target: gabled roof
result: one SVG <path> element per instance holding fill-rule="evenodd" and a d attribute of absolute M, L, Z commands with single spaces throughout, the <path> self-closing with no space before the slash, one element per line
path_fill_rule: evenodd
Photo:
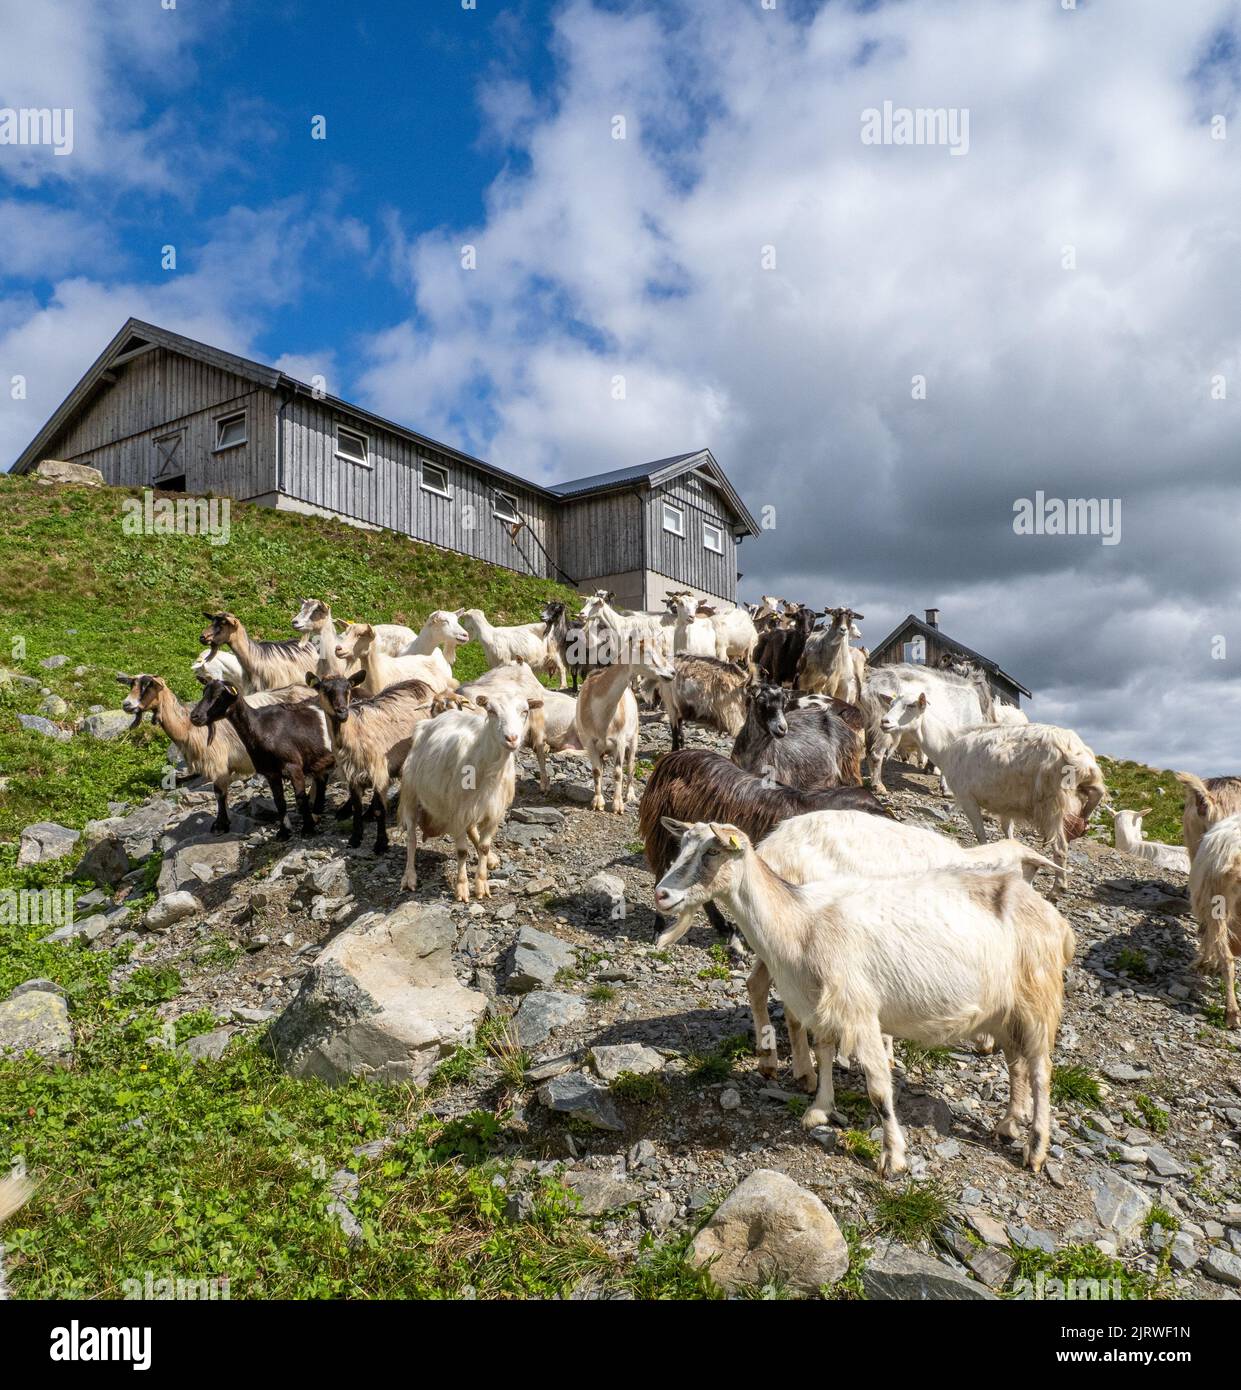
<path fill-rule="evenodd" d="M 555 495 L 565 500 L 574 500 L 639 486 L 658 487 L 688 472 L 695 471 L 723 494 L 745 534 L 760 535 L 758 524 L 730 483 L 709 450 L 705 448 L 621 469 L 589 476 L 552 485 L 549 490 Z"/>
<path fill-rule="evenodd" d="M 549 487 L 538 484 L 346 401 L 320 391 L 272 367 L 211 346 L 130 317 L 13 465 L 13 473 L 25 473 L 46 455 L 47 448 L 102 385 L 110 385 L 116 379 L 111 370 L 156 346 L 219 368 L 269 389 L 307 395 L 335 410 L 380 428 L 423 448 L 433 448 L 498 479 L 557 502 L 636 485 L 657 486 L 695 468 L 721 491 L 747 534 L 759 535 L 759 527 L 707 448 Z"/>
<path fill-rule="evenodd" d="M 910 614 L 873 649 L 876 654 L 885 650 L 911 628 L 927 638 L 973 661 L 986 670 L 1001 677 L 1028 698 L 1033 698 L 1032 693 L 1014 677 L 1005 671 L 995 662 L 946 635 L 943 630 L 918 619 L 914 614 Z"/>

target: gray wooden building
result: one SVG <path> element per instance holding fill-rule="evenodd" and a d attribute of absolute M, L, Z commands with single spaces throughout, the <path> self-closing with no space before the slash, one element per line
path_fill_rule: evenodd
<path fill-rule="evenodd" d="M 939 628 L 939 609 L 926 609 L 925 621 L 910 613 L 868 656 L 870 665 L 885 665 L 907 663 L 939 667 L 945 657 L 962 657 L 973 663 L 985 672 L 994 695 L 1006 704 L 1019 707 L 1021 695 L 1032 699 L 1031 691 L 1000 667 L 997 663 L 949 637 Z"/>
<path fill-rule="evenodd" d="M 629 607 L 658 607 L 669 586 L 730 603 L 737 601 L 737 545 L 760 529 L 707 448 L 547 488 L 406 428 L 267 366 L 133 319 L 127 322 L 16 462 L 12 471 L 25 473 L 46 457 L 97 467 L 109 484 L 218 495 L 399 531 L 415 539 L 522 572 L 571 584 L 583 592 L 608 587 Z"/>

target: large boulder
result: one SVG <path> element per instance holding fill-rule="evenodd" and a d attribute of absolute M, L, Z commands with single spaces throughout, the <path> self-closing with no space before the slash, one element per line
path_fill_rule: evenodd
<path fill-rule="evenodd" d="M 483 994 L 463 987 L 454 975 L 451 954 L 457 931 L 447 906 L 406 903 L 391 913 L 368 913 L 336 936 L 319 955 L 291 1004 L 272 1025 L 267 1038 L 286 1070 L 298 1077 L 316 1077 L 336 1085 L 355 1075 L 376 1081 L 425 1083 L 438 1063 L 458 1047 L 471 1041 L 489 1002 Z"/>
<path fill-rule="evenodd" d="M 153 852 L 167 822 L 176 809 L 173 803 L 162 798 L 156 798 L 124 816 L 112 816 L 87 823 L 83 833 L 85 839 L 89 844 L 107 835 L 116 836 L 131 859 L 141 860 Z"/>
<path fill-rule="evenodd" d="M 103 486 L 104 480 L 101 470 L 89 465 L 51 459 L 44 459 L 37 464 L 32 473 L 43 484 L 74 484 L 94 487 Z"/>
<path fill-rule="evenodd" d="M 69 742 L 72 738 L 72 732 L 61 728 L 42 715 L 18 714 L 18 722 L 25 729 L 62 742 Z"/>
<path fill-rule="evenodd" d="M 848 1245 L 834 1218 L 819 1198 L 779 1171 L 759 1168 L 750 1174 L 720 1206 L 694 1240 L 688 1257 L 694 1266 L 708 1268 L 710 1278 L 729 1293 L 743 1286 L 759 1286 L 774 1278 L 801 1294 L 812 1294 L 842 1278 L 849 1265 Z"/>
<path fill-rule="evenodd" d="M 160 896 L 182 890 L 197 892 L 241 870 L 245 841 L 239 834 L 224 835 L 195 837 L 182 842 L 165 856 L 157 883 L 157 890 Z"/>
<path fill-rule="evenodd" d="M 79 832 L 53 822 L 43 822 L 28 826 L 21 833 L 17 867 L 24 867 L 65 857 L 71 852 L 81 837 Z"/>
<path fill-rule="evenodd" d="M 122 736 L 131 726 L 134 717 L 122 710 L 106 710 L 101 712 L 88 715 L 82 722 L 82 729 L 88 736 L 101 741 L 113 741 Z"/>
<path fill-rule="evenodd" d="M 1118 1245 L 1122 1245 L 1138 1233 L 1152 1207 L 1152 1199 L 1143 1191 L 1117 1173 L 1105 1168 L 1087 1173 L 1085 1181 L 1093 1196 L 1097 1219 L 1102 1227 L 1115 1238 Z"/>
<path fill-rule="evenodd" d="M 551 987 L 562 970 L 571 970 L 576 964 L 576 951 L 570 944 L 551 934 L 526 926 L 520 929 L 509 960 L 509 971 L 505 986 L 509 993 L 523 993 Z"/>
<path fill-rule="evenodd" d="M 149 908 L 144 918 L 144 925 L 147 930 L 156 931 L 167 929 L 179 921 L 203 912 L 203 905 L 191 892 L 178 890 L 161 897 Z"/>
<path fill-rule="evenodd" d="M 0 1057 L 15 1057 L 31 1051 L 59 1066 L 67 1066 L 72 1058 L 74 1039 L 64 996 L 55 985 L 45 980 L 31 980 L 17 987 L 0 1005 Z"/>
<path fill-rule="evenodd" d="M 108 833 L 95 839 L 75 868 L 73 878 L 78 881 L 90 882 L 102 887 L 115 887 L 129 871 L 129 858 L 119 838 Z"/>

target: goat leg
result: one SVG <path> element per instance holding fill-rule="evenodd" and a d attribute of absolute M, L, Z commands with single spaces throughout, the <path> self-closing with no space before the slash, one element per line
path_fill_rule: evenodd
<path fill-rule="evenodd" d="M 352 813 L 352 828 L 348 843 L 350 847 L 356 848 L 362 844 L 364 816 L 362 799 L 360 795 L 355 789 L 351 788 L 348 806 Z"/>
<path fill-rule="evenodd" d="M 276 775 L 267 778 L 269 787 L 276 810 L 276 817 L 278 825 L 277 838 L 287 840 L 291 838 L 291 829 L 288 822 L 288 811 L 282 776 Z"/>
<path fill-rule="evenodd" d="M 285 769 L 293 788 L 295 800 L 302 818 L 303 834 L 307 836 L 313 835 L 318 831 L 312 811 L 310 799 L 306 790 L 306 781 L 304 771 L 301 767 L 291 764 Z"/>
<path fill-rule="evenodd" d="M 385 854 L 389 846 L 387 831 L 387 808 L 385 799 L 377 789 L 373 795 L 371 808 L 374 813 L 377 823 L 376 837 L 374 847 L 374 853 L 378 856 Z"/>
<path fill-rule="evenodd" d="M 228 794 L 229 784 L 226 779 L 223 783 L 217 782 L 214 786 L 217 808 L 217 816 L 211 827 L 212 833 L 227 833 L 230 828 L 230 819 L 228 813 Z"/>

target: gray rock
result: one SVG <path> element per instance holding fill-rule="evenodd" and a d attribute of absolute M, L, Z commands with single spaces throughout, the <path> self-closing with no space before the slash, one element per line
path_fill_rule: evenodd
<path fill-rule="evenodd" d="M 778 1171 L 760 1168 L 747 1176 L 720 1206 L 694 1240 L 687 1259 L 698 1268 L 706 1268 L 712 1281 L 726 1291 L 761 1285 L 775 1278 L 801 1294 L 811 1294 L 841 1278 L 848 1267 L 848 1246 L 834 1218 L 820 1199 Z"/>
<path fill-rule="evenodd" d="M 277 1015 L 273 1010 L 243 1006 L 233 1006 L 230 1011 L 232 1017 L 240 1022 L 252 1024 L 264 1024 L 273 1020 Z"/>
<path fill-rule="evenodd" d="M 90 882 L 102 887 L 115 887 L 129 871 L 130 866 L 128 856 L 119 838 L 112 835 L 105 835 L 96 839 L 80 860 L 72 875 L 75 880 Z"/>
<path fill-rule="evenodd" d="M 81 919 L 76 919 L 59 927 L 42 940 L 49 942 L 61 942 L 78 938 L 83 938 L 89 941 L 97 940 L 114 920 L 123 919 L 126 914 L 121 912 L 109 914 L 93 914 Z"/>
<path fill-rule="evenodd" d="M 610 903 L 623 902 L 625 897 L 625 883 L 619 876 L 606 872 L 598 872 L 588 879 L 582 887 L 582 896 L 606 899 Z"/>
<path fill-rule="evenodd" d="M 641 1192 L 625 1180 L 606 1173 L 589 1170 L 573 1170 L 565 1175 L 565 1183 L 579 1196 L 577 1214 L 581 1216 L 596 1216 L 622 1208 L 640 1199 Z"/>
<path fill-rule="evenodd" d="M 1160 1176 L 1168 1177 L 1185 1176 L 1190 1170 L 1183 1165 L 1163 1146 L 1156 1144 L 1148 1144 L 1143 1147 L 1145 1160 L 1152 1170 Z"/>
<path fill-rule="evenodd" d="M 21 833 L 17 867 L 24 867 L 61 858 L 70 853 L 81 837 L 79 832 L 53 822 L 42 822 L 26 827 Z"/>
<path fill-rule="evenodd" d="M 508 820 L 526 824 L 532 824 L 562 829 L 566 823 L 563 813 L 554 807 L 514 807 L 509 811 Z"/>
<path fill-rule="evenodd" d="M 1194 1240 L 1188 1233 L 1181 1231 L 1172 1236 L 1170 1252 L 1172 1263 L 1181 1270 L 1189 1271 L 1197 1264 L 1199 1256 Z"/>
<path fill-rule="evenodd" d="M 64 742 L 70 741 L 72 737 L 71 731 L 61 728 L 46 718 L 40 715 L 18 714 L 17 718 L 20 725 L 30 731 Z"/>
<path fill-rule="evenodd" d="M 1026 1249 L 1036 1249 L 1048 1254 L 1053 1254 L 1058 1246 L 1054 1233 L 1033 1228 L 1025 1224 L 1014 1223 L 1007 1228 L 1014 1246 Z"/>
<path fill-rule="evenodd" d="M 62 718 L 68 714 L 69 707 L 66 701 L 58 695 L 53 694 L 44 698 L 40 705 L 39 712 L 50 719 L 54 720 Z"/>
<path fill-rule="evenodd" d="M 38 481 L 44 485 L 59 484 L 72 484 L 93 487 L 102 486 L 104 482 L 103 475 L 99 469 L 89 465 L 51 459 L 44 459 L 37 464 L 33 472 Z M 61 658 L 62 663 L 68 658 Z"/>
<path fill-rule="evenodd" d="M 1085 1181 L 1092 1194 L 1097 1218 L 1106 1235 L 1112 1235 L 1119 1245 L 1134 1236 L 1141 1227 L 1152 1205 L 1152 1199 L 1143 1191 L 1116 1173 L 1104 1168 L 1086 1173 Z"/>
<path fill-rule="evenodd" d="M 130 727 L 133 717 L 122 710 L 108 710 L 101 713 L 88 715 L 82 722 L 82 730 L 91 738 L 102 741 L 113 741 L 122 736 Z"/>
<path fill-rule="evenodd" d="M 952 1108 L 941 1097 L 927 1093 L 906 1092 L 901 1096 L 897 1107 L 902 1123 L 908 1127 L 926 1127 L 945 1137 L 950 1134 L 953 1126 Z"/>
<path fill-rule="evenodd" d="M 68 664 L 68 657 L 62 654 L 52 656 L 41 660 L 39 664 L 42 668 L 51 670 L 58 669 Z"/>
<path fill-rule="evenodd" d="M 7 999 L 0 1003 L 0 1056 L 20 1056 L 29 1051 L 60 1066 L 67 1066 L 72 1058 L 74 1040 L 65 999 L 57 987 L 44 980 L 26 982 L 14 989 Z"/>
<path fill-rule="evenodd" d="M 296 1076 L 314 1076 L 336 1085 L 354 1075 L 378 1081 L 424 1083 L 443 1058 L 470 1040 L 488 1005 L 485 996 L 458 984 L 451 961 L 457 931 L 447 904 L 424 905 L 410 902 L 389 913 L 367 913 L 328 942 L 305 977 L 294 1000 L 269 1029 L 268 1040 L 287 1071 Z"/>
<path fill-rule="evenodd" d="M 116 836 L 131 859 L 142 860 L 153 852 L 168 820 L 176 809 L 173 803 L 162 798 L 157 798 L 127 815 L 114 815 L 104 819 L 88 822 L 83 833 L 85 841 L 92 843 L 106 835 Z"/>
<path fill-rule="evenodd" d="M 720 1107 L 725 1110 L 735 1110 L 741 1107 L 741 1095 L 735 1088 L 729 1087 L 722 1091 L 719 1098 Z"/>
<path fill-rule="evenodd" d="M 1134 1066 L 1128 1063 L 1104 1063 L 1101 1068 L 1102 1074 L 1110 1080 L 1120 1083 L 1136 1082 L 1151 1077 L 1151 1071 L 1149 1067 L 1141 1066 Z"/>
<path fill-rule="evenodd" d="M 1003 1224 L 975 1206 L 965 1211 L 965 1219 L 987 1246 L 1001 1248 L 1008 1246 L 1009 1242 L 1008 1234 Z"/>
<path fill-rule="evenodd" d="M 607 1090 L 582 1072 L 574 1072 L 554 1077 L 541 1085 L 536 1092 L 539 1101 L 549 1109 L 582 1119 L 595 1128 L 616 1132 L 623 1132 L 624 1125 Z"/>
<path fill-rule="evenodd" d="M 508 844 L 522 848 L 533 848 L 554 834 L 554 830 L 550 827 L 538 824 L 515 823 L 510 825 L 506 823 L 503 832 L 504 841 Z"/>
<path fill-rule="evenodd" d="M 987 1285 L 993 1289 L 999 1288 L 1004 1284 L 1015 1265 L 1015 1260 L 1000 1250 L 988 1247 L 977 1251 L 968 1256 L 966 1262 L 972 1271 Z"/>
<path fill-rule="evenodd" d="M 160 897 L 147 912 L 144 919 L 144 926 L 151 931 L 163 930 L 188 917 L 201 913 L 205 910 L 201 901 L 188 891 L 178 890 Z"/>
<path fill-rule="evenodd" d="M 1207 1275 L 1215 1281 L 1236 1287 L 1241 1287 L 1241 1256 L 1219 1247 L 1210 1247 L 1204 1254 L 1200 1266 Z"/>
<path fill-rule="evenodd" d="M 511 993 L 525 993 L 554 985 L 558 973 L 575 967 L 577 959 L 576 951 L 572 946 L 554 935 L 528 927 L 521 927 L 510 956 L 505 989 Z"/>
<path fill-rule="evenodd" d="M 874 1300 L 988 1300 L 998 1297 L 991 1290 L 933 1258 L 893 1242 L 879 1242 L 863 1271 L 863 1285 L 868 1298 Z"/>
<path fill-rule="evenodd" d="M 194 1036 L 186 1040 L 183 1047 L 186 1054 L 192 1061 L 218 1061 L 223 1057 L 234 1031 L 231 1027 L 222 1027 L 203 1034 Z"/>
<path fill-rule="evenodd" d="M 246 842 L 239 834 L 218 835 L 187 839 L 165 856 L 157 882 L 157 892 L 162 895 L 181 890 L 197 891 L 208 885 L 236 874 L 242 865 Z"/>
<path fill-rule="evenodd" d="M 514 1018 L 513 1027 L 517 1042 L 523 1047 L 533 1047 L 546 1040 L 554 1030 L 585 1017 L 586 1005 L 579 995 L 557 991 L 535 990 L 525 996 Z"/>
<path fill-rule="evenodd" d="M 665 1064 L 664 1059 L 658 1051 L 639 1043 L 625 1043 L 612 1045 L 602 1045 L 592 1048 L 592 1065 L 597 1075 L 603 1080 L 610 1083 L 624 1073 L 640 1075 L 662 1071 Z"/>

